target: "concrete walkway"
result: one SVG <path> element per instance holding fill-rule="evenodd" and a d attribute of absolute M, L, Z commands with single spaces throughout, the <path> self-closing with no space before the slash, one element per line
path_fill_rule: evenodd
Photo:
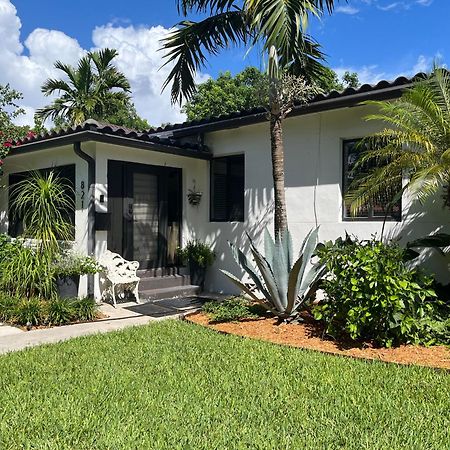
<path fill-rule="evenodd" d="M 100 305 L 100 311 L 106 318 L 93 322 L 27 331 L 0 323 L 0 354 L 16 351 L 29 347 L 50 343 L 56 343 L 76 337 L 119 330 L 132 326 L 144 325 L 153 321 L 182 318 L 185 314 L 199 309 L 208 300 L 214 299 L 218 300 L 227 297 L 219 294 L 204 294 L 200 296 L 157 300 L 150 302 L 138 304 L 134 302 L 118 304 L 116 308 L 109 304 L 104 303 Z"/>
<path fill-rule="evenodd" d="M 115 308 L 108 304 L 102 304 L 99 309 L 107 318 L 98 321 L 29 331 L 24 331 L 18 328 L 4 325 L 0 326 L 0 354 L 23 349 L 29 347 L 50 343 L 55 343 L 81 336 L 119 330 L 132 326 L 144 325 L 154 321 L 172 318 L 179 318 L 183 316 L 182 312 L 170 309 L 155 308 L 153 304 L 146 304 L 138 305 L 134 303 L 124 303 Z"/>

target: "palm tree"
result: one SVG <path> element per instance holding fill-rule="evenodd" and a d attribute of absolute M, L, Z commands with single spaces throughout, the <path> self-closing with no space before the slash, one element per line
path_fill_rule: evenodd
<path fill-rule="evenodd" d="M 118 54 L 116 50 L 106 48 L 99 51 L 90 52 L 80 59 L 76 68 L 58 61 L 55 63 L 55 67 L 63 72 L 67 79 L 49 79 L 43 84 L 41 91 L 47 96 L 57 93 L 61 95 L 49 105 L 37 111 L 35 116 L 42 120 L 51 119 L 61 119 L 71 125 L 77 125 L 90 118 L 101 120 L 117 112 L 123 104 L 130 101 L 130 85 L 126 77 L 113 65 L 112 61 Z"/>
<path fill-rule="evenodd" d="M 274 228 L 276 238 L 287 230 L 287 217 L 285 199 L 284 158 L 282 128 L 282 121 L 292 108 L 292 102 L 285 103 L 279 100 L 282 89 L 280 81 L 284 74 L 301 75 L 313 80 L 322 74 L 323 67 L 319 62 L 323 57 L 318 45 L 307 35 L 306 30 L 309 15 L 321 15 L 326 8 L 331 13 L 335 0 L 177 0 L 179 13 L 186 17 L 191 13 L 205 13 L 209 16 L 200 22 L 185 20 L 179 23 L 176 30 L 164 41 L 163 48 L 167 51 L 166 64 L 175 63 L 162 89 L 171 84 L 171 96 L 173 104 L 192 97 L 195 92 L 195 73 L 208 62 L 206 54 L 215 55 L 221 50 L 236 45 L 243 44 L 250 47 L 261 44 L 262 52 L 268 59 L 269 91 L 270 108 L 269 106 L 272 165 L 275 201 Z"/>
<path fill-rule="evenodd" d="M 396 200 L 407 190 L 421 201 L 444 189 L 444 205 L 450 207 L 450 73 L 445 69 L 437 68 L 429 78 L 418 80 L 415 85 L 404 93 L 400 99 L 394 102 L 382 101 L 371 101 L 366 103 L 377 107 L 380 112 L 368 116 L 367 120 L 383 121 L 387 128 L 361 141 L 366 148 L 355 166 L 355 172 L 364 172 L 364 168 L 371 167 L 366 173 L 356 178 L 351 185 L 347 196 L 353 214 L 368 204 L 375 204 L 388 198 Z M 407 175 L 408 180 L 403 184 L 403 178 Z"/>

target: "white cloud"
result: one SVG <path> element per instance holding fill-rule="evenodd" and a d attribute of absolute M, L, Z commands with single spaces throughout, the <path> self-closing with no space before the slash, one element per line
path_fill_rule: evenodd
<path fill-rule="evenodd" d="M 338 13 L 341 13 L 349 15 L 354 15 L 358 13 L 359 11 L 359 9 L 349 5 L 343 5 L 345 6 L 340 6 L 336 7 L 335 11 Z"/>
<path fill-rule="evenodd" d="M 406 10 L 408 10 L 416 5 L 423 6 L 430 6 L 434 0 L 400 0 L 396 1 L 380 0 L 360 0 L 360 2 L 365 4 L 369 6 L 374 6 L 381 11 L 392 12 Z"/>
<path fill-rule="evenodd" d="M 21 23 L 16 10 L 10 0 L 0 0 L 0 68 L 0 84 L 10 83 L 13 88 L 23 93 L 24 99 L 22 103 L 27 113 L 20 120 L 20 124 L 27 123 L 32 124 L 34 111 L 50 101 L 41 94 L 40 87 L 47 78 L 61 76 L 52 66 L 57 59 L 73 65 L 88 49 L 83 49 L 75 39 L 60 31 L 37 28 L 23 42 L 20 35 Z M 170 66 L 159 70 L 163 62 L 163 52 L 159 52 L 160 42 L 170 31 L 161 26 L 147 28 L 109 24 L 93 29 L 92 38 L 95 48 L 108 47 L 116 48 L 119 52 L 117 66 L 128 78 L 132 87 L 133 97 L 138 113 L 147 119 L 153 125 L 158 125 L 162 122 L 175 122 L 185 119 L 177 107 L 171 107 L 169 90 L 161 94 L 161 87 L 170 70 Z M 198 81 L 206 79 L 207 75 L 199 74 Z"/>
<path fill-rule="evenodd" d="M 382 80 L 392 81 L 401 76 L 411 77 L 420 72 L 429 72 L 432 68 L 435 62 L 442 60 L 442 55 L 438 52 L 434 57 L 419 55 L 415 63 L 409 68 L 405 70 L 393 71 L 388 71 L 384 70 L 377 65 L 366 65 L 358 67 L 354 66 L 346 66 L 334 67 L 333 69 L 340 78 L 346 71 L 358 73 L 359 80 L 361 84 L 375 84 Z"/>

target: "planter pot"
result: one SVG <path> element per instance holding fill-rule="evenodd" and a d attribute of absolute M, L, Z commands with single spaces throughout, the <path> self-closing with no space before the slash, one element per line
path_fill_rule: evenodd
<path fill-rule="evenodd" d="M 56 277 L 57 293 L 60 298 L 74 298 L 78 297 L 78 293 L 80 276 L 78 275 L 74 275 L 69 277 Z"/>
<path fill-rule="evenodd" d="M 189 263 L 190 276 L 191 284 L 193 285 L 200 286 L 202 290 L 203 290 L 205 282 L 206 272 L 206 268 L 202 267 L 197 262 L 190 260 Z"/>

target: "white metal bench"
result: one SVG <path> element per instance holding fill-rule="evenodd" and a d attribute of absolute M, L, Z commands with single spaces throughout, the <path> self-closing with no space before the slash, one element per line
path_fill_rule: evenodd
<path fill-rule="evenodd" d="M 108 286 L 103 291 L 103 298 L 107 292 L 111 295 L 114 307 L 116 307 L 116 287 L 120 287 L 123 294 L 125 294 L 125 291 L 130 291 L 134 294 L 136 302 L 139 303 L 139 294 L 138 290 L 140 279 L 137 275 L 137 271 L 139 267 L 139 262 L 135 261 L 128 261 L 118 254 L 107 250 L 100 259 L 99 264 L 104 268 L 104 272 Z"/>

